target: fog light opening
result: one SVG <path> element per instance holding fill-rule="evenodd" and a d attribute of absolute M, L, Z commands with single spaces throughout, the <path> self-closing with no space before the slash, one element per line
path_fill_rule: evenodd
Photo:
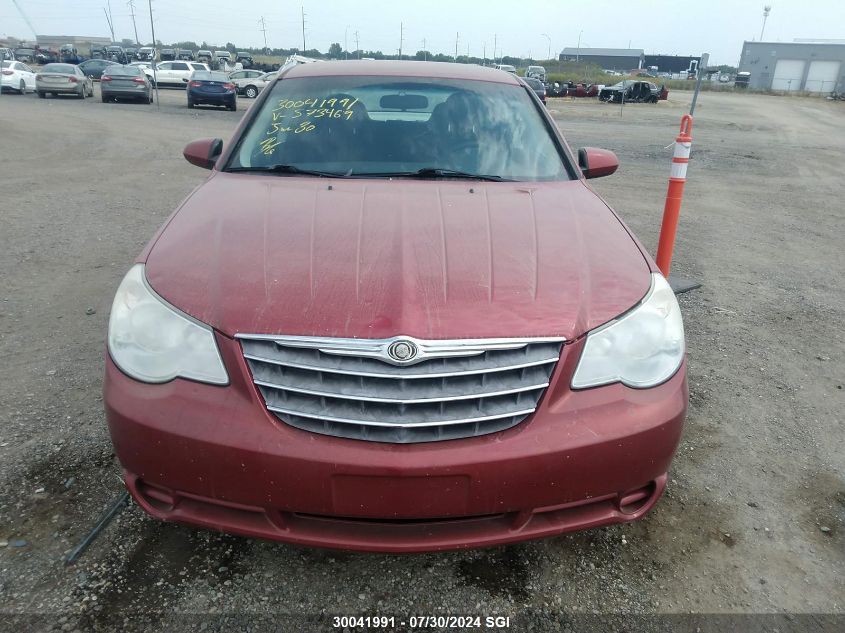
<path fill-rule="evenodd" d="M 618 507 L 621 512 L 625 514 L 636 514 L 651 501 L 656 489 L 656 482 L 652 481 L 646 486 L 629 491 L 620 495 L 618 499 Z"/>
<path fill-rule="evenodd" d="M 173 510 L 177 502 L 176 496 L 166 489 L 151 485 L 145 482 L 139 480 L 137 484 L 137 490 L 144 498 L 150 506 L 160 511 L 169 512 Z"/>

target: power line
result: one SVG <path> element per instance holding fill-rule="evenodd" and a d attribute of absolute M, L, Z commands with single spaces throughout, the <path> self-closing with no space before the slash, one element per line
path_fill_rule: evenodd
<path fill-rule="evenodd" d="M 114 25 L 113 17 L 111 9 L 110 0 L 107 0 L 108 11 L 107 15 L 110 29 L 112 37 L 112 42 L 115 42 Z"/>
<path fill-rule="evenodd" d="M 102 7 L 110 30 L 112 43 L 113 41 L 114 43 L 115 39 L 114 31 L 111 19 L 107 10 L 106 7 Z"/>

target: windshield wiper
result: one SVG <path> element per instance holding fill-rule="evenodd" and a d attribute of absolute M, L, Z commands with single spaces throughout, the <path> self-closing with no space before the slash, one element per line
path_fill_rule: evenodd
<path fill-rule="evenodd" d="M 306 175 L 323 177 L 342 178 L 348 177 L 347 174 L 342 173 L 314 170 L 301 168 L 294 165 L 282 164 L 267 166 L 243 167 L 232 167 L 224 170 L 228 172 L 240 172 L 283 174 Z"/>
<path fill-rule="evenodd" d="M 379 172 L 365 173 L 353 172 L 351 175 L 359 177 L 365 176 L 382 177 L 404 177 L 425 179 L 428 178 L 446 178 L 467 179 L 500 182 L 509 182 L 512 180 L 495 175 L 478 174 L 443 168 L 426 167 L 415 171 L 405 172 Z"/>

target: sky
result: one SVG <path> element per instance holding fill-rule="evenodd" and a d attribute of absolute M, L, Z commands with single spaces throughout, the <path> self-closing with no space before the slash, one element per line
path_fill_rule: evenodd
<path fill-rule="evenodd" d="M 423 49 L 454 55 L 457 37 L 459 54 L 492 57 L 495 43 L 497 56 L 547 58 L 550 50 L 554 58 L 567 45 L 587 47 L 642 48 L 647 53 L 691 55 L 709 51 L 711 64 L 736 65 L 744 40 L 760 40 L 764 1 L 772 7 L 765 29 L 765 40 L 789 42 L 796 38 L 845 39 L 845 0 L 579 0 L 484 0 L 357 0 L 151 0 L 157 39 L 167 43 L 179 41 L 207 41 L 210 45 L 232 42 L 241 47 L 265 45 L 260 19 L 264 18 L 268 46 L 286 48 L 302 45 L 301 11 L 305 9 L 306 47 L 326 51 L 333 41 L 353 51 L 357 32 L 360 49 L 396 53 L 403 37 L 403 54 Z M 110 36 L 104 9 L 110 2 L 116 39 L 135 38 L 128 0 L 16 0 L 39 34 L 52 35 Z M 31 39 L 33 34 L 12 0 L 0 0 L 0 35 Z M 151 42 L 148 0 L 134 0 L 139 39 Z"/>

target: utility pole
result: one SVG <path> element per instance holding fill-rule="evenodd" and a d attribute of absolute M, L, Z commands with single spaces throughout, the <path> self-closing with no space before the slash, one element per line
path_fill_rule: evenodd
<path fill-rule="evenodd" d="M 153 57 L 151 65 L 154 77 L 156 96 L 156 101 L 157 109 L 160 109 L 160 102 L 156 68 L 157 65 L 155 61 L 157 41 L 156 41 L 154 29 L 154 24 L 152 8 L 152 0 L 148 0 L 151 29 L 153 44 Z"/>
<path fill-rule="evenodd" d="M 540 34 L 548 40 L 548 59 L 550 60 L 552 59 L 551 54 L 551 39 L 549 35 L 544 33 Z"/>
<path fill-rule="evenodd" d="M 496 63 L 497 41 L 497 34 L 494 34 L 493 60 L 495 66 Z"/>
<path fill-rule="evenodd" d="M 458 54 L 459 36 L 459 32 L 456 32 L 455 49 L 455 55 L 454 59 L 456 63 L 457 62 Z"/>
<path fill-rule="evenodd" d="M 763 37 L 765 29 L 767 19 L 770 13 L 771 9 L 771 5 L 765 5 L 763 11 L 763 21 L 761 30 L 760 41 L 763 41 Z"/>
<path fill-rule="evenodd" d="M 356 44 L 356 52 L 359 59 L 360 59 L 360 54 L 359 37 L 359 33 L 357 29 L 354 33 L 355 40 Z"/>
<path fill-rule="evenodd" d="M 580 59 L 580 50 L 581 38 L 583 31 L 582 29 L 579 33 L 577 48 L 576 59 L 577 63 Z"/>
<path fill-rule="evenodd" d="M 265 20 L 264 16 L 262 16 L 259 21 L 261 25 L 261 29 L 258 29 L 263 32 L 264 44 L 264 51 L 266 55 L 267 49 L 267 39 L 266 32 L 267 32 Z"/>
<path fill-rule="evenodd" d="M 305 19 L 304 6 L 301 6 L 301 14 L 302 36 L 302 42 L 303 44 L 302 51 L 304 55 L 306 50 Z"/>
<path fill-rule="evenodd" d="M 344 56 L 345 60 L 348 60 L 348 31 L 349 25 L 347 24 L 345 28 L 344 35 Z"/>
<path fill-rule="evenodd" d="M 486 41 L 484 41 L 483 44 L 483 61 L 482 65 L 485 66 L 486 66 Z"/>
<path fill-rule="evenodd" d="M 135 11 L 134 0 L 129 0 L 127 4 L 129 5 L 130 13 L 132 18 L 133 26 L 135 34 L 135 38 L 136 44 L 140 46 L 140 41 L 138 35 L 136 22 L 135 17 Z"/>
<path fill-rule="evenodd" d="M 404 27 L 402 22 L 400 22 L 400 40 L 398 52 L 399 60 L 403 59 L 402 58 L 402 51 L 404 36 Z"/>
<path fill-rule="evenodd" d="M 427 61 L 427 57 L 426 40 L 424 37 L 422 40 L 422 47 L 424 54 L 424 61 Z"/>

